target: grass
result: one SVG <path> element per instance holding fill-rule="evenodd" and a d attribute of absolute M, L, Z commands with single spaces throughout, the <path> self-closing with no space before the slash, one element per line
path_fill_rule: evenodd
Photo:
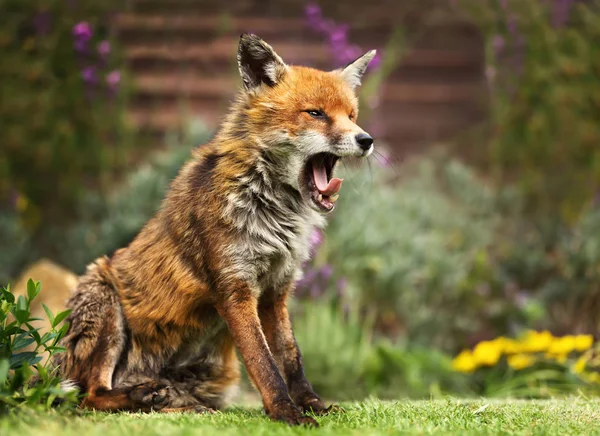
<path fill-rule="evenodd" d="M 368 400 L 361 403 L 345 404 L 346 413 L 317 418 L 321 426 L 317 429 L 288 427 L 282 424 L 269 421 L 258 408 L 243 409 L 237 408 L 213 415 L 173 414 L 111 414 L 89 412 L 73 413 L 67 415 L 56 412 L 42 413 L 27 411 L 13 412 L 0 418 L 0 434 L 25 436 L 30 435 L 55 435 L 68 436 L 97 435 L 101 436 L 124 435 L 164 436 L 177 435 L 308 435 L 376 435 L 405 434 L 410 435 L 435 434 L 478 435 L 494 434 L 511 435 L 571 435 L 578 434 L 587 435 L 600 434 L 600 399 L 572 398 L 546 401 L 494 400 L 448 400 L 384 402 L 377 400 Z"/>

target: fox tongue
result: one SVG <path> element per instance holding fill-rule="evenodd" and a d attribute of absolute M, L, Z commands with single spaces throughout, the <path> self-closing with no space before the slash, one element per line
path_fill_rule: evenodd
<path fill-rule="evenodd" d="M 313 162 L 313 174 L 315 183 L 318 190 L 322 195 L 329 196 L 338 192 L 341 188 L 342 183 L 342 179 L 336 178 L 332 178 L 328 183 L 327 176 L 327 172 L 324 163 L 324 159 L 315 159 Z"/>

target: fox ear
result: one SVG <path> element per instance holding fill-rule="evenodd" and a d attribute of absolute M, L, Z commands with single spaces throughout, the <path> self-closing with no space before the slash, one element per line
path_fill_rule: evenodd
<path fill-rule="evenodd" d="M 246 90 L 250 91 L 258 87 L 262 84 L 272 87 L 278 83 L 287 71 L 287 66 L 272 48 L 272 47 L 256 35 L 244 33 L 240 38 L 237 57 L 240 74 Z"/>
<path fill-rule="evenodd" d="M 338 70 L 342 76 L 346 81 L 353 89 L 360 86 L 362 77 L 366 71 L 367 67 L 376 54 L 376 50 L 371 50 L 346 66 L 342 70 Z"/>

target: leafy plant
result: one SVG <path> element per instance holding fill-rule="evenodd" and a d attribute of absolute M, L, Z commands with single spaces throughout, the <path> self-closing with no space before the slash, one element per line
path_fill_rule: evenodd
<path fill-rule="evenodd" d="M 486 42 L 487 67 L 490 89 L 492 138 L 487 149 L 490 167 L 498 183 L 517 182 L 526 199 L 527 211 L 538 220 L 575 222 L 582 209 L 591 202 L 600 189 L 600 149 L 597 145 L 600 140 L 600 82 L 597 75 L 600 70 L 600 4 L 598 0 L 574 1 L 552 0 L 547 1 L 533 0 L 456 0 L 454 4 L 480 26 Z"/>
<path fill-rule="evenodd" d="M 67 392 L 62 389 L 54 366 L 50 358 L 57 353 L 64 352 L 63 348 L 57 345 L 69 328 L 69 324 L 64 321 L 71 311 L 69 310 L 54 314 L 44 305 L 43 307 L 50 322 L 50 330 L 42 333 L 39 328 L 33 327 L 32 322 L 41 320 L 31 317 L 30 308 L 32 302 L 41 292 L 40 282 L 34 282 L 30 279 L 27 284 L 27 294 L 18 296 L 12 293 L 9 286 L 0 289 L 0 410 L 10 406 L 42 406 L 48 408 L 58 399 L 66 400 L 65 405 L 76 400 L 76 392 Z M 33 350 L 26 350 L 29 346 L 34 346 Z"/>
<path fill-rule="evenodd" d="M 434 349 L 409 345 L 404 342 L 393 343 L 374 334 L 372 317 L 366 316 L 356 307 L 349 306 L 342 301 L 328 300 L 327 292 L 324 297 L 308 302 L 304 300 L 295 307 L 293 320 L 295 335 L 302 353 L 307 377 L 317 392 L 325 397 L 337 400 L 360 399 L 373 395 L 383 398 L 427 398 L 433 396 L 441 396 L 447 393 L 460 394 L 469 393 L 466 377 L 453 371 L 450 356 Z"/>
<path fill-rule="evenodd" d="M 62 226 L 76 217 L 76 204 L 87 190 L 103 190 L 123 168 L 132 142 L 130 129 L 124 123 L 126 96 L 119 69 L 121 60 L 116 42 L 111 37 L 107 15 L 116 2 L 110 1 L 101 3 L 85 0 L 78 0 L 76 4 L 58 0 L 5 0 L 0 3 L 0 46 L 4 61 L 0 70 L 0 105 L 2 156 L 0 160 L 0 206 L 15 210 L 19 215 L 20 223 L 37 244 L 52 254 L 52 244 L 45 239 L 49 226 Z"/>
<path fill-rule="evenodd" d="M 453 366 L 456 371 L 470 374 L 478 393 L 484 396 L 542 398 L 584 391 L 597 393 L 600 380 L 600 359 L 597 351 L 593 347 L 593 337 L 589 335 L 569 335 L 557 337 L 546 331 L 529 331 L 517 339 L 499 337 L 493 340 L 480 342 L 472 349 L 465 349 L 453 359 Z"/>
<path fill-rule="evenodd" d="M 411 344 L 430 346 L 453 352 L 483 332 L 490 334 L 502 334 L 539 316 L 539 310 L 522 304 L 511 277 L 504 274 L 502 259 L 512 246 L 512 240 L 504 237 L 514 224 L 509 218 L 519 212 L 519 196 L 508 188 L 497 194 L 470 169 L 456 161 L 429 157 L 403 168 L 403 176 L 400 182 L 391 168 L 379 167 L 370 172 L 348 168 L 344 176 L 346 184 L 326 233 L 325 241 L 316 258 L 317 263 L 330 265 L 335 274 L 346 278 L 348 298 L 360 306 L 370 308 L 376 313 L 377 330 L 393 338 L 401 337 Z"/>

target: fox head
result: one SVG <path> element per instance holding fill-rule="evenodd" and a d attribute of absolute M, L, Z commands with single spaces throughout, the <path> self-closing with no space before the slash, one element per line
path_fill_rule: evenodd
<path fill-rule="evenodd" d="M 237 59 L 243 86 L 245 116 L 243 123 L 248 136 L 260 142 L 259 146 L 269 155 L 269 161 L 282 167 L 280 173 L 283 181 L 298 190 L 313 209 L 324 213 L 333 210 L 342 183 L 341 179 L 333 177 L 333 171 L 338 160 L 345 157 L 367 157 L 373 152 L 373 138 L 356 123 L 358 115 L 358 100 L 355 92 L 368 65 L 375 55 L 375 49 L 368 52 L 344 68 L 328 72 L 305 67 L 287 65 L 271 46 L 255 35 L 243 34 L 240 39 Z"/>

